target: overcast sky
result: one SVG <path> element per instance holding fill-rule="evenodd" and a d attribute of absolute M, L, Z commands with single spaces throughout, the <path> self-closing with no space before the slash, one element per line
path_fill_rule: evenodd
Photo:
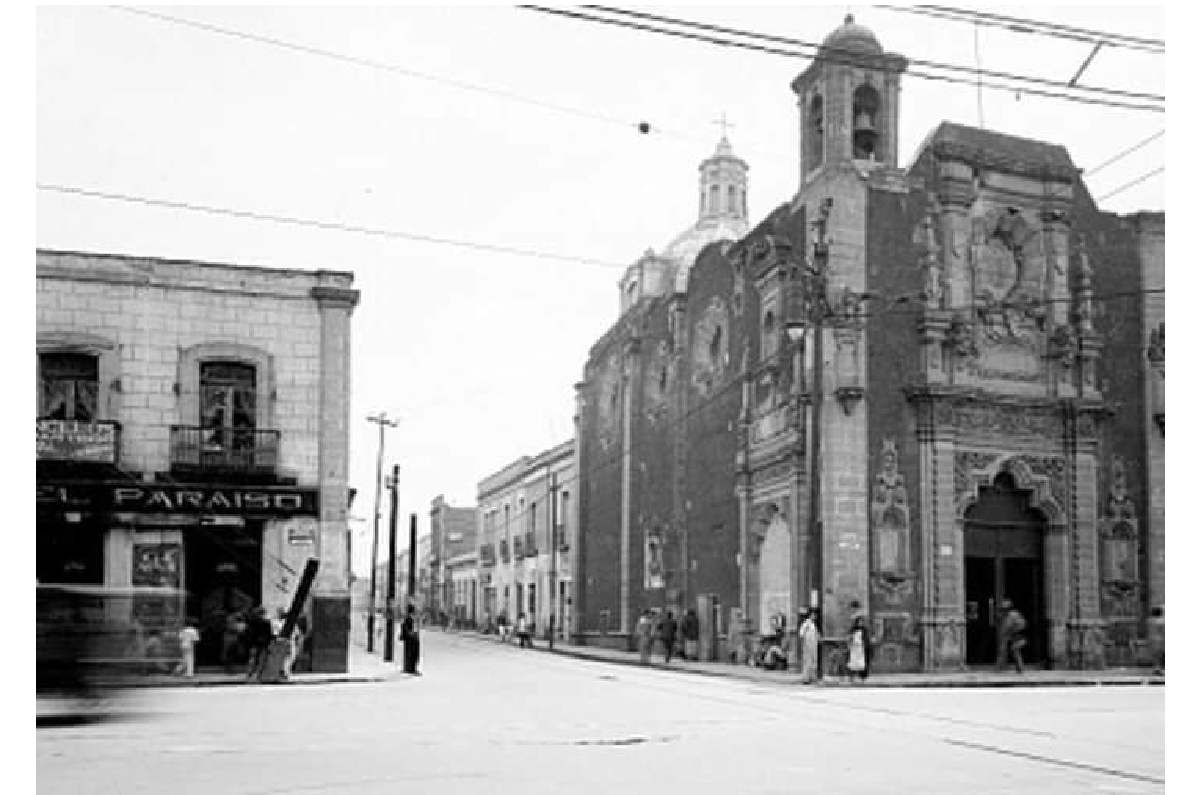
<path fill-rule="evenodd" d="M 750 164 L 750 224 L 793 195 L 797 186 L 797 114 L 789 84 L 808 60 L 748 52 L 503 7 L 237 8 L 175 6 L 155 12 L 246 34 L 238 37 L 107 7 L 38 9 L 36 48 L 36 179 L 40 183 L 538 251 L 610 264 L 567 261 L 38 192 L 37 246 L 280 267 L 351 269 L 363 298 L 353 317 L 351 485 L 360 489 L 353 515 L 372 516 L 377 433 L 364 417 L 382 409 L 402 421 L 388 436 L 386 462 L 401 464 L 401 514 L 416 512 L 426 533 L 430 499 L 442 492 L 453 504 L 472 505 L 478 481 L 523 454 L 534 454 L 572 436 L 573 384 L 580 380 L 589 346 L 616 320 L 620 270 L 649 247 L 660 249 L 696 219 L 697 165 L 715 149 L 724 112 L 733 148 Z M 974 66 L 975 28 L 875 7 L 787 5 L 782 7 L 673 7 L 661 13 L 810 41 L 822 40 L 850 10 L 887 48 L 912 58 Z M 1077 166 L 1087 170 L 1165 128 L 1165 115 L 984 90 L 983 127 L 1066 145 Z M 1092 49 L 1083 43 L 980 27 L 977 48 L 983 68 L 1069 80 Z M 900 160 L 906 166 L 924 137 L 944 120 L 980 125 L 976 89 L 907 76 L 901 85 Z M 1166 34 L 1159 8 L 988 8 L 993 11 L 1156 39 Z M 1079 82 L 1154 94 L 1165 94 L 1165 61 L 1159 55 L 1105 47 Z M 1165 164 L 1164 137 L 1086 179 L 1096 198 Z M 1165 209 L 1162 174 L 1101 202 L 1116 212 Z M 374 68 L 264 43 L 264 37 L 390 66 Z M 355 569 L 365 569 L 370 521 L 356 523 Z M 634 129 L 642 119 L 653 126 L 648 136 Z"/>

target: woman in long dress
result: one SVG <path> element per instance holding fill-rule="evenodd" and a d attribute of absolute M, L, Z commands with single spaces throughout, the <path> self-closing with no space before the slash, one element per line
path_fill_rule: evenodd
<path fill-rule="evenodd" d="M 816 681 L 818 674 L 818 651 L 820 639 L 820 633 L 816 625 L 811 612 L 805 612 L 799 632 L 801 647 L 801 659 L 800 663 L 801 679 L 802 683 L 811 683 Z"/>
<path fill-rule="evenodd" d="M 847 666 L 852 678 L 857 675 L 863 682 L 867 677 L 866 648 L 867 639 L 865 623 L 863 616 L 855 616 L 848 640 L 848 648 L 849 652 Z"/>

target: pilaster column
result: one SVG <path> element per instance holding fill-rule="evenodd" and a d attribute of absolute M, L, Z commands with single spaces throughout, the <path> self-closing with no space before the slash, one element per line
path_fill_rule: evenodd
<path fill-rule="evenodd" d="M 347 670 L 350 621 L 348 506 L 348 473 L 350 350 L 350 316 L 359 299 L 359 291 L 348 288 L 350 277 L 320 270 L 317 275 L 318 285 L 310 290 L 320 312 L 320 364 L 318 452 L 319 527 L 315 548 L 320 564 L 312 595 L 313 671 L 342 672 Z"/>

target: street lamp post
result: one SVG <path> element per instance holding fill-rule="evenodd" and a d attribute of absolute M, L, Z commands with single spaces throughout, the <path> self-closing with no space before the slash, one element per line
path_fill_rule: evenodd
<path fill-rule="evenodd" d="M 379 537 L 380 505 L 383 475 L 382 470 L 385 436 L 385 429 L 389 427 L 397 427 L 398 421 L 387 418 L 386 411 L 367 416 L 367 420 L 379 426 L 379 436 L 377 462 L 376 493 L 375 498 L 370 567 L 370 602 L 367 624 L 367 649 L 369 653 L 374 651 L 376 608 L 377 575 L 376 568 L 378 553 Z"/>
<path fill-rule="evenodd" d="M 824 391 L 823 336 L 825 316 L 829 311 L 827 297 L 827 270 L 829 247 L 826 234 L 828 217 L 832 206 L 832 198 L 826 198 L 821 203 L 817 218 L 813 221 L 812 262 L 807 266 L 801 262 L 794 264 L 789 299 L 788 315 L 785 327 L 790 340 L 801 350 L 810 327 L 813 335 L 813 378 L 809 387 L 811 411 L 809 493 L 809 549 L 808 562 L 809 607 L 821 610 L 823 599 L 823 526 L 821 508 L 821 457 L 822 447 L 821 422 Z M 797 352 L 797 378 L 803 378 L 803 352 Z"/>

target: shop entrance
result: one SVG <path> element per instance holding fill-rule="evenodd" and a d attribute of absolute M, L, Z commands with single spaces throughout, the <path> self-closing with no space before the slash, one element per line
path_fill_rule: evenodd
<path fill-rule="evenodd" d="M 1022 654 L 1027 663 L 1038 664 L 1046 660 L 1046 623 L 1045 618 L 1043 542 L 1045 521 L 1041 513 L 1029 507 L 1029 493 L 1016 488 L 1010 475 L 1001 472 L 992 487 L 981 489 L 978 501 L 966 513 L 964 531 L 964 559 L 966 639 L 966 662 L 970 665 L 995 665 L 1000 646 L 1001 603 L 1009 599 L 1025 618 L 1027 644 Z"/>
<path fill-rule="evenodd" d="M 243 622 L 249 611 L 261 603 L 262 557 L 262 527 L 260 523 L 247 522 L 245 527 L 227 526 L 198 526 L 185 531 L 185 584 L 188 594 L 187 614 L 198 622 L 201 638 L 197 648 L 197 665 L 241 666 L 247 662 L 248 654 L 244 641 L 234 630 L 237 618 Z"/>

